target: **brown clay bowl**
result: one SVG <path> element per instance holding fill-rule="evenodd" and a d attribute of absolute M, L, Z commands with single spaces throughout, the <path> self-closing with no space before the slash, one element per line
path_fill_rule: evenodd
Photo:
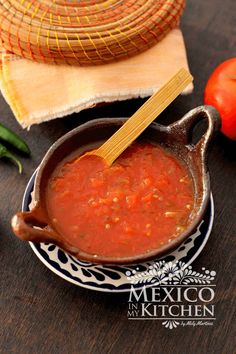
<path fill-rule="evenodd" d="M 54 243 L 67 252 L 82 260 L 103 264 L 128 264 L 140 262 L 159 257 L 169 252 L 178 246 L 194 231 L 201 221 L 207 206 L 209 200 L 210 190 L 210 182 L 206 162 L 207 152 L 209 144 L 215 132 L 220 127 L 220 121 L 218 113 L 212 106 L 201 106 L 191 111 L 178 121 L 168 126 L 164 126 L 154 123 L 150 125 L 140 137 L 141 139 L 162 145 L 170 150 L 175 155 L 185 163 L 193 179 L 195 196 L 194 207 L 191 217 L 191 222 L 184 232 L 174 240 L 168 244 L 154 250 L 145 253 L 130 257 L 106 257 L 87 253 L 75 247 L 71 244 L 60 234 L 54 229 L 48 215 L 45 194 L 47 184 L 51 175 L 59 163 L 69 155 L 76 151 L 78 155 L 98 146 L 106 140 L 125 122 L 126 118 L 109 118 L 93 120 L 76 128 L 58 140 L 49 150 L 43 160 L 38 170 L 35 183 L 35 198 L 36 204 L 33 210 L 28 212 L 19 212 L 12 218 L 12 228 L 16 236 L 23 240 L 37 242 L 45 242 Z M 207 119 L 208 123 L 208 128 L 197 143 L 193 145 L 190 140 L 192 131 L 197 122 L 203 119 Z"/>

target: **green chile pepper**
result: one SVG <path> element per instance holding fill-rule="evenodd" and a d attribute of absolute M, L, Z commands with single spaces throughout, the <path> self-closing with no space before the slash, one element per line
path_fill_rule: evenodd
<path fill-rule="evenodd" d="M 23 139 L 22 139 L 16 134 L 11 130 L 8 128 L 7 128 L 0 123 L 0 139 L 10 144 L 20 151 L 26 154 L 26 155 L 30 155 L 30 150 L 28 146 Z"/>
<path fill-rule="evenodd" d="M 19 173 L 21 174 L 23 170 L 23 168 L 21 162 L 10 152 L 8 150 L 4 145 L 0 144 L 0 158 L 5 157 L 3 158 L 7 158 L 13 162 L 18 166 Z"/>

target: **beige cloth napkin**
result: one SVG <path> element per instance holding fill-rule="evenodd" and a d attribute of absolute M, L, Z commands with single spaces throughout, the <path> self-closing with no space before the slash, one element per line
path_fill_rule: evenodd
<path fill-rule="evenodd" d="M 0 83 L 1 91 L 12 110 L 17 120 L 23 128 L 28 128 L 32 125 L 60 117 L 92 107 L 101 102 L 109 102 L 147 96 L 152 94 L 181 67 L 188 68 L 185 47 L 181 30 L 175 28 L 161 42 L 145 52 L 126 60 L 99 66 L 88 67 L 58 66 L 36 63 L 16 56 L 3 50 L 1 52 Z M 193 88 L 191 83 L 184 92 L 189 94 Z"/>

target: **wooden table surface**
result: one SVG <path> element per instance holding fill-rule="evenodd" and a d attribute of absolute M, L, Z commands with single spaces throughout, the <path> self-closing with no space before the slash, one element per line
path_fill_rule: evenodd
<path fill-rule="evenodd" d="M 25 168 L 22 176 L 18 175 L 15 167 L 2 161 L 0 167 L 0 258 L 1 262 L 0 283 L 0 353 L 91 353 L 96 354 L 103 353 L 223 353 L 227 354 L 235 352 L 235 272 L 236 197 L 236 143 L 231 142 L 220 135 L 216 138 L 209 156 L 209 166 L 215 205 L 215 219 L 212 233 L 208 242 L 201 254 L 193 264 L 194 269 L 199 270 L 203 267 L 217 271 L 216 284 L 216 323 L 210 327 L 180 327 L 171 331 L 162 327 L 159 321 L 128 321 L 127 316 L 127 295 L 112 295 L 90 291 L 68 283 L 54 274 L 43 265 L 33 253 L 28 244 L 17 240 L 13 235 L 10 228 L 10 219 L 16 210 L 20 210 L 23 193 L 27 182 L 47 150 L 55 140 L 74 127 L 89 119 L 107 116 L 129 116 L 141 105 L 142 100 L 129 101 L 86 111 L 69 117 L 32 127 L 30 132 L 24 131 L 18 125 L 4 99 L 0 96 L 0 120 L 19 133 L 27 140 L 32 150 L 32 158 L 23 160 Z M 188 97 L 178 98 L 162 116 L 160 121 L 169 122 L 180 117 L 190 109 L 203 103 L 203 91 L 207 78 L 214 68 L 222 61 L 236 55 L 236 0 L 189 0 L 181 25 L 184 32 L 190 67 L 195 79 L 195 93 Z"/>

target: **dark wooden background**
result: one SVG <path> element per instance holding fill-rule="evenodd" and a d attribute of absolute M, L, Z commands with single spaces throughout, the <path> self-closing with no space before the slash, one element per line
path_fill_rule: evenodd
<path fill-rule="evenodd" d="M 21 206 L 22 197 L 27 181 L 47 150 L 54 141 L 72 128 L 89 119 L 107 116 L 129 116 L 141 105 L 142 100 L 129 101 L 86 111 L 66 118 L 35 126 L 29 132 L 21 130 L 4 99 L 0 96 L 0 120 L 19 133 L 27 140 L 32 150 L 32 159 L 23 159 L 25 168 L 23 176 L 19 176 L 15 167 L 5 162 L 0 162 L 0 338 L 0 353 L 91 353 L 96 354 L 103 353 L 228 353 L 235 353 L 235 272 L 236 202 L 236 144 L 219 135 L 215 141 L 209 157 L 209 165 L 215 204 L 215 220 L 212 234 L 205 248 L 193 265 L 197 271 L 204 267 L 217 272 L 216 303 L 216 321 L 213 327 L 179 327 L 171 332 L 160 325 L 160 321 L 127 321 L 127 295 L 110 295 L 82 289 L 66 282 L 47 269 L 35 256 L 27 243 L 18 241 L 13 235 L 10 228 L 10 218 Z M 161 122 L 170 122 L 180 117 L 190 109 L 203 103 L 203 91 L 207 78 L 215 67 L 222 61 L 236 55 L 236 0 L 189 0 L 182 22 L 182 27 L 185 37 L 190 67 L 195 79 L 195 91 L 193 95 L 177 99 L 161 118 Z"/>

